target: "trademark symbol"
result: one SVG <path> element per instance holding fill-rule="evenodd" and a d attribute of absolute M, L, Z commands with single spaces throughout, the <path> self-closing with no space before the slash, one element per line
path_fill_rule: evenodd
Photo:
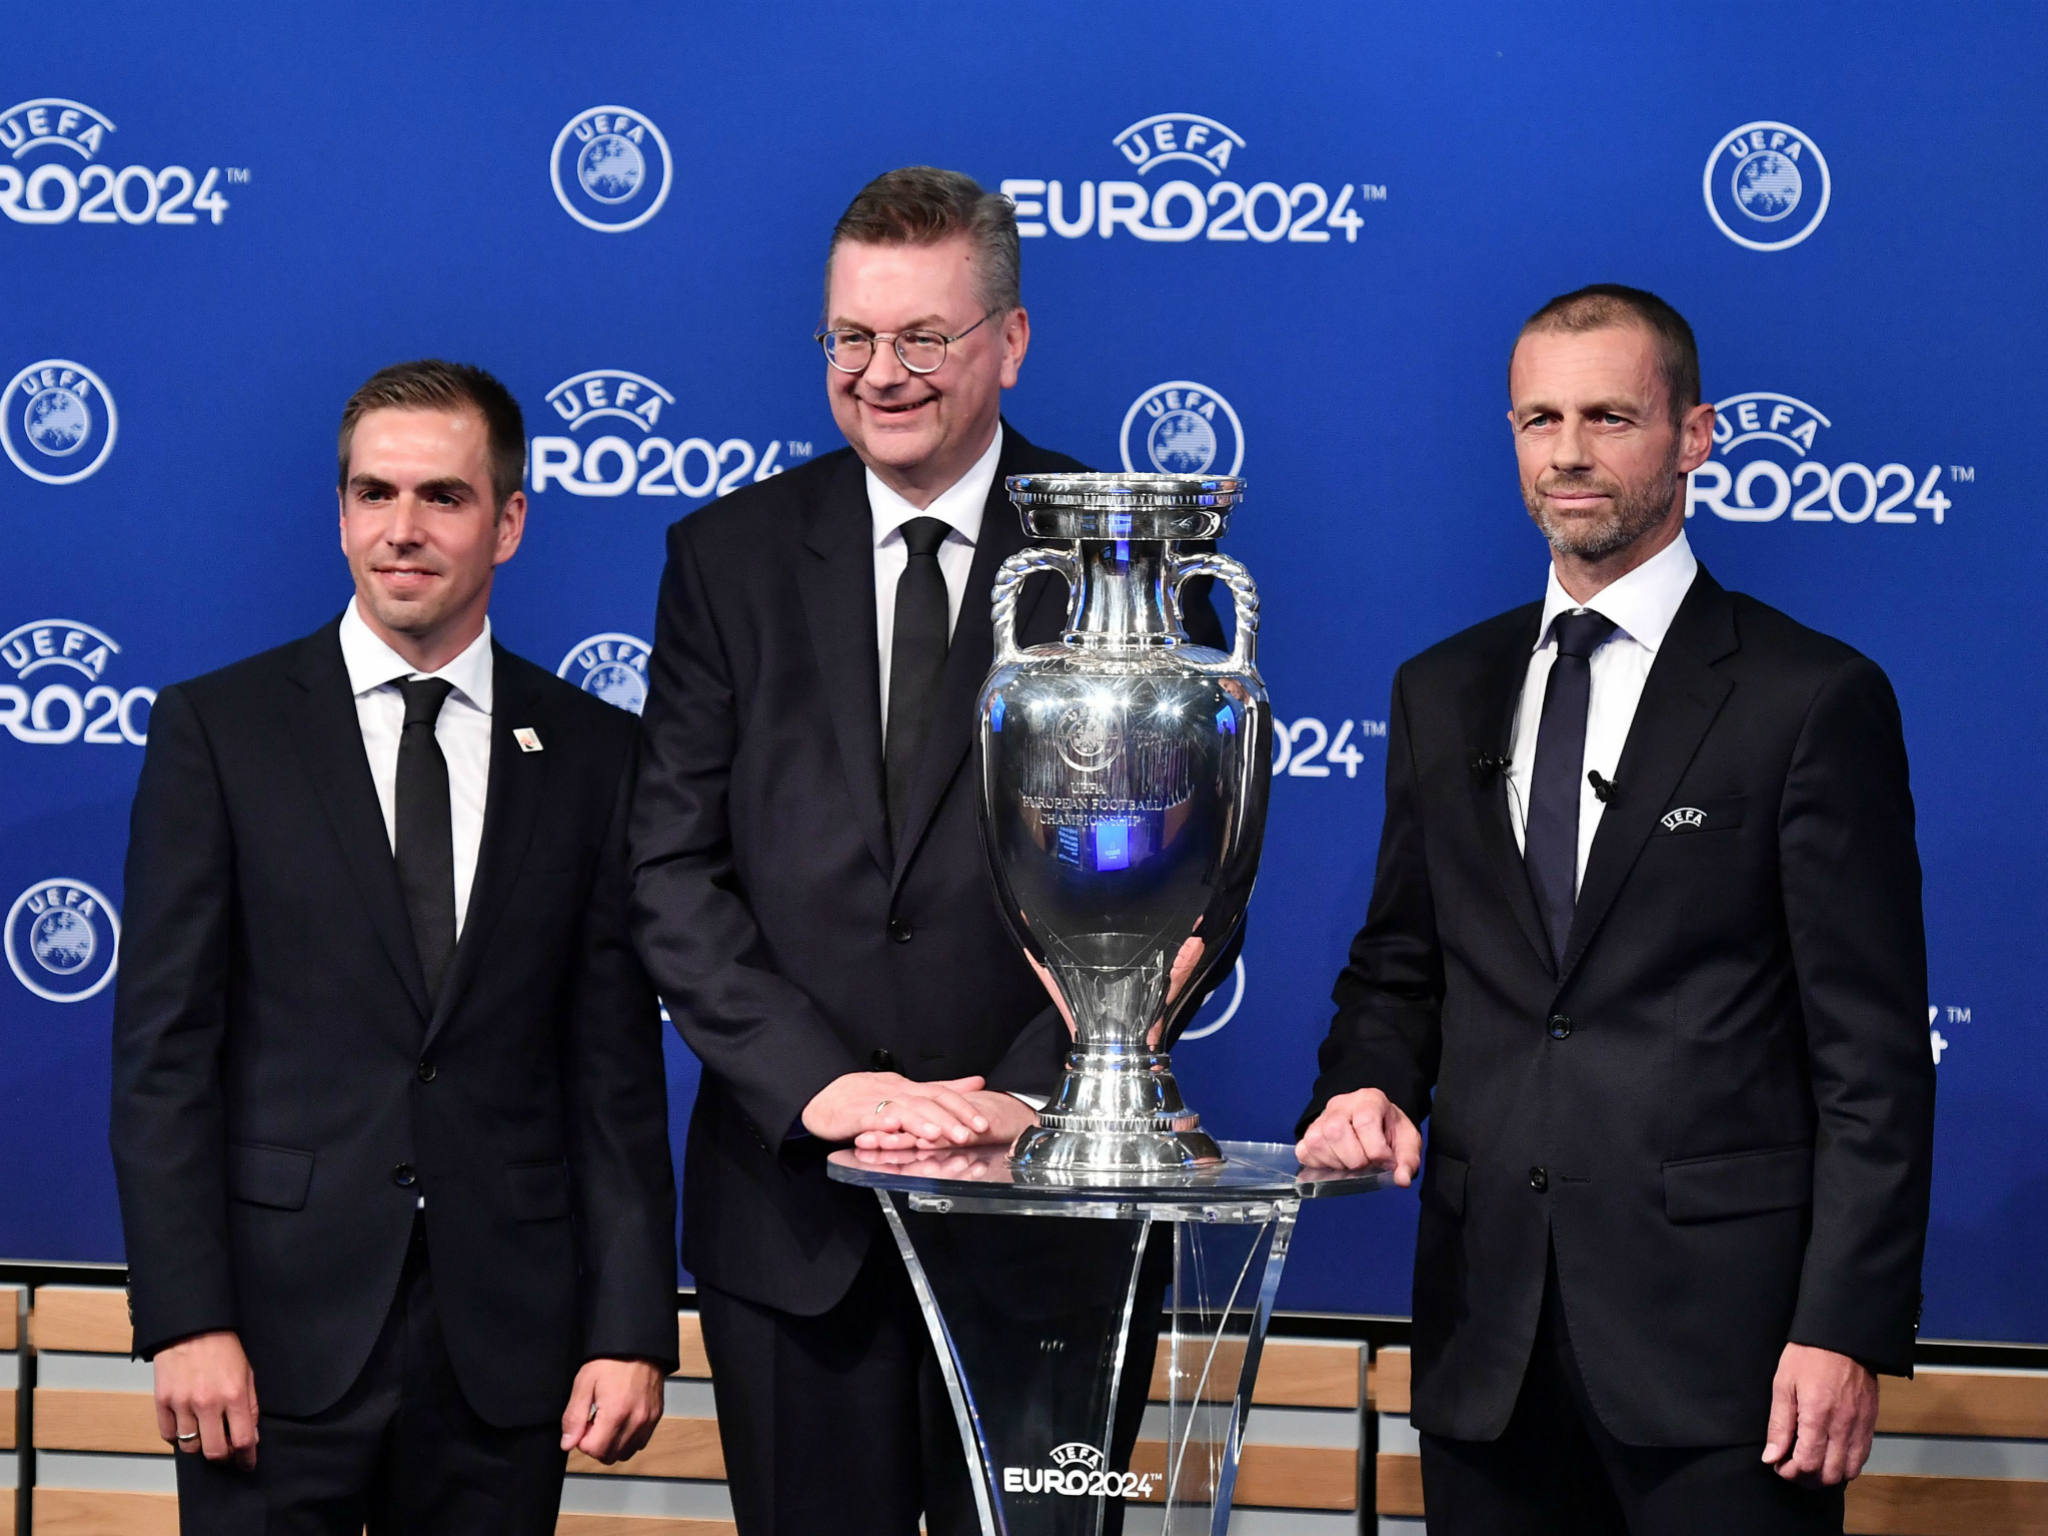
<path fill-rule="evenodd" d="M 788 440 L 787 445 L 789 456 L 793 459 L 811 457 L 813 452 L 813 446 L 810 441 Z"/>
<path fill-rule="evenodd" d="M 1388 195 L 1386 186 L 1382 184 L 1365 184 L 1361 184 L 1362 201 L 1388 201 Z"/>
<path fill-rule="evenodd" d="M 1975 474 L 1975 466 L 1958 466 L 1950 465 L 1949 471 L 1952 482 L 1974 482 Z"/>
<path fill-rule="evenodd" d="M 231 184 L 248 184 L 251 180 L 251 170 L 247 168 L 228 167 L 225 172 L 227 181 Z"/>

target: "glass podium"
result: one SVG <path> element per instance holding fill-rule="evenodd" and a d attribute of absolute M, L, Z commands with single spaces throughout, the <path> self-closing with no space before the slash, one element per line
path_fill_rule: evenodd
<path fill-rule="evenodd" d="M 1383 1174 L 1302 1169 L 1289 1145 L 1225 1142 L 1221 1166 L 1139 1174 L 1013 1169 L 1003 1147 L 948 1153 L 834 1152 L 828 1169 L 835 1180 L 873 1189 L 905 1262 L 938 1353 L 968 1459 L 982 1536 L 1225 1536 L 1259 1355 L 1302 1200 L 1375 1190 Z"/>

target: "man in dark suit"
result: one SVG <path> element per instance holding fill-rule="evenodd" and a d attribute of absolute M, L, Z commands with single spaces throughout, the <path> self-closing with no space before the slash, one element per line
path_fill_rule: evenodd
<path fill-rule="evenodd" d="M 1053 1088 L 1068 1032 L 1000 919 L 981 847 L 970 762 L 977 692 L 993 659 L 988 599 L 997 566 L 1025 542 L 1003 478 L 1081 466 L 1030 444 L 998 414 L 1029 345 L 1011 205 L 958 174 L 917 167 L 884 175 L 854 199 L 832 239 L 823 343 L 830 405 L 850 447 L 705 507 L 669 530 L 632 833 L 640 952 L 705 1073 L 690 1125 L 684 1181 L 684 1262 L 696 1277 L 735 1511 L 742 1536 L 911 1536 L 923 1511 L 934 1534 L 977 1530 L 957 1432 L 906 1275 L 871 1194 L 829 1182 L 824 1158 L 847 1143 L 896 1149 L 1006 1142 L 1035 1118 L 1027 1097 Z M 1026 644 L 1058 638 L 1065 596 L 1041 582 L 1018 610 Z M 1190 598 L 1189 630 L 1207 644 L 1223 640 L 1206 597 Z"/>
<path fill-rule="evenodd" d="M 1686 475 L 1710 452 L 1714 408 L 1701 402 L 1691 328 L 1653 294 L 1603 284 L 1553 301 L 1525 325 L 1510 363 L 1511 417 L 1525 502 L 1553 549 L 1548 597 L 1456 635 L 1402 666 L 1393 687 L 1385 825 L 1371 907 L 1343 974 L 1299 1153 L 1317 1165 L 1390 1167 L 1405 1185 L 1422 1162 L 1418 1123 L 1432 1117 L 1415 1273 L 1413 1402 L 1431 1533 L 1840 1532 L 1843 1493 L 1871 1448 L 1879 1373 L 1911 1371 L 1929 1190 L 1933 1098 L 1919 870 L 1899 709 L 1883 672 L 1856 652 L 1714 582 L 1685 540 Z"/>
<path fill-rule="evenodd" d="M 187 1533 L 552 1533 L 568 1449 L 613 1461 L 646 1441 L 677 1353 L 673 1194 L 658 1007 L 630 945 L 625 844 L 635 723 L 494 644 L 486 615 L 494 570 L 519 547 L 525 434 L 516 401 L 481 369 L 422 361 L 380 371 L 347 404 L 340 433 L 340 535 L 357 591 L 341 619 L 298 641 L 162 693 L 134 807 L 115 1033 L 112 1139 L 127 1241 L 136 1353 L 154 1359 L 159 1430 L 176 1448 L 182 1526 Z"/>

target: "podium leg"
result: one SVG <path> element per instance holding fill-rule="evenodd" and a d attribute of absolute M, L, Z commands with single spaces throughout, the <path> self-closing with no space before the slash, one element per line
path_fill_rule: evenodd
<path fill-rule="evenodd" d="M 950 1203 L 876 1191 L 934 1341 L 971 1473 L 982 1536 L 1121 1536 L 1185 1536 L 1226 1532 L 1258 1361 L 1299 1203 L 1265 1202 L 1251 1220 L 1235 1213 L 1191 1220 L 1095 1216 L 1029 1217 L 950 1210 Z"/>

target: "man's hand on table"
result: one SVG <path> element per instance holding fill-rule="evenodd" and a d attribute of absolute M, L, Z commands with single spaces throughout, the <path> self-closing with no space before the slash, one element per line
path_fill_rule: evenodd
<path fill-rule="evenodd" d="M 987 1090 L 982 1076 L 972 1076 L 933 1082 L 916 1082 L 894 1072 L 863 1072 L 844 1075 L 831 1083 L 811 1100 L 802 1113 L 802 1126 L 812 1135 L 828 1141 L 849 1142 L 864 1149 L 927 1150 L 1008 1143 L 1024 1128 L 1036 1122 L 1035 1111 L 1011 1095 Z"/>

